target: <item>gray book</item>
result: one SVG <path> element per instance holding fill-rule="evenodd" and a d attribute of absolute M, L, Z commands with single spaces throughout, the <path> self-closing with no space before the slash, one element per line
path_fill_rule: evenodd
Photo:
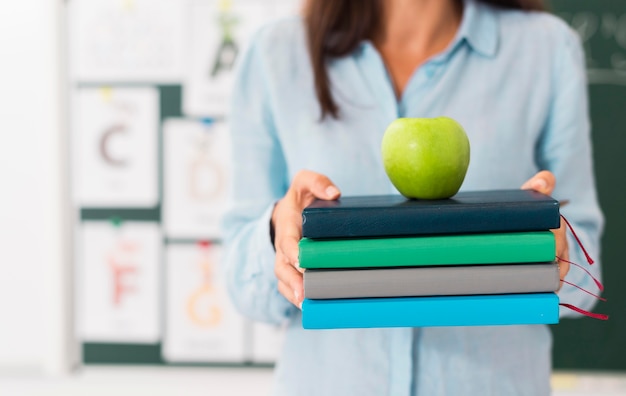
<path fill-rule="evenodd" d="M 375 269 L 339 269 L 321 270 L 307 269 L 304 273 L 304 286 L 305 298 L 314 299 L 364 298 L 373 297 L 396 297 L 450 295 L 493 294 L 552 292 L 558 290 L 560 282 L 558 264 L 552 263 L 512 264 L 416 267 L 379 268 Z"/>

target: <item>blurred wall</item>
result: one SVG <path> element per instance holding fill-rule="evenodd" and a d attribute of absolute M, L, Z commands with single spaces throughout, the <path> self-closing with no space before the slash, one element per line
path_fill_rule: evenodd
<path fill-rule="evenodd" d="M 64 208 L 66 187 L 64 146 L 62 78 L 60 63 L 61 55 L 60 8 L 62 0 L 20 0 L 2 2 L 0 10 L 0 133 L 0 278 L 0 374 L 8 371 L 59 370 L 67 335 L 67 309 L 63 302 L 68 288 L 63 275 L 67 260 L 67 212 Z"/>

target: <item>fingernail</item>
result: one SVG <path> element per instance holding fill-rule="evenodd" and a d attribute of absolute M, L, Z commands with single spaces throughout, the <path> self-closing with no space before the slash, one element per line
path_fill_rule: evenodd
<path fill-rule="evenodd" d="M 303 303 L 301 301 L 298 305 L 298 307 L 302 312 L 302 307 Z"/>
<path fill-rule="evenodd" d="M 327 188 L 325 191 L 328 197 L 331 197 L 336 195 L 339 194 L 339 190 L 335 187 L 331 185 L 332 186 L 327 187 Z"/>
<path fill-rule="evenodd" d="M 547 188 L 547 182 L 543 179 L 539 179 L 534 182 L 535 189 L 541 189 L 539 190 Z"/>
<path fill-rule="evenodd" d="M 298 291 L 294 290 L 294 299 L 298 302 L 300 301 L 300 297 Z"/>

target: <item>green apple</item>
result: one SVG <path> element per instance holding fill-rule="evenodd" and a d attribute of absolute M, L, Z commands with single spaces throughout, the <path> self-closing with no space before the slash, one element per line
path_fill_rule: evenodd
<path fill-rule="evenodd" d="M 470 155 L 470 146 L 468 137 L 462 126 L 454 120 L 448 117 L 439 117 L 435 118 L 399 118 L 392 122 L 385 131 L 381 144 L 382 158 L 385 170 L 392 183 L 401 194 L 408 198 L 421 199 L 442 199 L 451 197 L 458 192 L 463 182 L 469 165 Z"/>

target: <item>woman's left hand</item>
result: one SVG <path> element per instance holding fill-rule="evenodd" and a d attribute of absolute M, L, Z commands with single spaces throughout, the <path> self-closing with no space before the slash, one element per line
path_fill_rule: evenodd
<path fill-rule="evenodd" d="M 557 261 L 559 264 L 560 279 L 563 280 L 568 272 L 571 265 L 565 260 L 569 260 L 568 244 L 566 236 L 566 226 L 562 218 L 560 224 L 560 228 L 551 230 L 555 236 Z M 543 170 L 539 172 L 523 184 L 521 188 L 524 189 L 532 189 L 547 195 L 551 195 L 556 183 L 555 177 L 551 172 Z"/>

